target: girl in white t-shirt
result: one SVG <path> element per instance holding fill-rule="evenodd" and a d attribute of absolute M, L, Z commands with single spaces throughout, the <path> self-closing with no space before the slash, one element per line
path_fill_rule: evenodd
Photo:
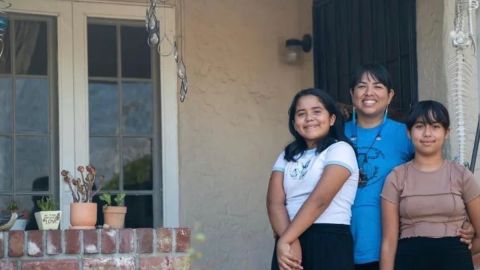
<path fill-rule="evenodd" d="M 351 206 L 354 200 L 358 183 L 359 172 L 354 151 L 348 139 L 344 136 L 343 119 L 333 100 L 325 91 L 318 89 L 305 89 L 296 94 L 289 109 L 289 129 L 294 138 L 293 142 L 286 146 L 274 165 L 269 184 L 267 198 L 268 213 L 271 225 L 277 238 L 276 247 L 272 261 L 272 269 L 290 270 L 301 269 L 335 269 L 340 270 L 353 269 L 353 245 L 350 230 Z"/>

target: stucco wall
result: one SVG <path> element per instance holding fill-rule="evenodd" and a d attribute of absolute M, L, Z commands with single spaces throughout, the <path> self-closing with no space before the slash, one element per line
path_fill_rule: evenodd
<path fill-rule="evenodd" d="M 205 254 L 197 263 L 202 269 L 245 270 L 267 269 L 271 259 L 273 239 L 265 208 L 265 196 L 272 164 L 290 137 L 287 128 L 287 109 L 292 95 L 302 84 L 302 67 L 283 64 L 279 52 L 287 37 L 302 37 L 299 25 L 299 2 L 289 0 L 185 0 L 185 60 L 188 71 L 190 87 L 186 101 L 179 105 L 180 189 L 181 224 L 189 226 L 198 223 L 208 239 L 205 243 L 196 247 Z"/>
<path fill-rule="evenodd" d="M 443 103 L 447 103 L 447 83 L 445 75 L 443 46 L 445 46 L 443 41 L 444 29 L 444 8 L 443 1 L 417 0 L 417 60 L 419 100 L 430 99 L 434 99 Z"/>

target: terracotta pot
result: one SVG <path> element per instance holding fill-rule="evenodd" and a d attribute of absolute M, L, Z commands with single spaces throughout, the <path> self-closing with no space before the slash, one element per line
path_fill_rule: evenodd
<path fill-rule="evenodd" d="M 95 228 L 96 223 L 97 219 L 97 203 L 70 203 L 70 222 L 73 229 L 91 229 Z"/>
<path fill-rule="evenodd" d="M 127 212 L 127 207 L 123 206 L 108 206 L 103 209 L 105 227 L 107 227 L 115 229 L 119 229 L 124 228 L 125 217 Z"/>
<path fill-rule="evenodd" d="M 61 211 L 40 211 L 35 213 L 35 217 L 39 230 L 57 230 L 59 227 L 60 222 L 61 218 Z"/>

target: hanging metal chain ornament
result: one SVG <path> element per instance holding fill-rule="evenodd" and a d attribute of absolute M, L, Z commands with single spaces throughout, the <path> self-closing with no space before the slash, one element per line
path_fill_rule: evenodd
<path fill-rule="evenodd" d="M 181 102 L 184 102 L 188 89 L 188 83 L 186 67 L 183 60 L 182 54 L 179 54 L 179 52 L 176 41 L 172 42 L 168 36 L 166 32 L 166 28 L 167 27 L 163 26 L 163 31 L 160 31 L 160 23 L 155 14 L 158 0 L 150 0 L 149 6 L 146 12 L 146 29 L 148 33 L 148 37 L 147 42 L 150 47 L 156 48 L 159 54 L 164 57 L 168 56 L 173 55 L 177 66 L 177 77 L 180 82 L 180 93 L 179 97 Z M 162 50 L 162 45 L 165 45 L 171 49 L 167 51 Z M 159 0 L 164 4 L 166 4 L 167 0 Z"/>
<path fill-rule="evenodd" d="M 146 29 L 148 33 L 148 35 L 147 44 L 151 47 L 157 46 L 159 42 L 159 22 L 156 16 L 155 12 L 157 3 L 156 0 L 151 0 L 150 3 L 149 7 L 146 12 Z"/>
<path fill-rule="evenodd" d="M 183 61 L 183 58 L 179 57 L 176 42 L 174 44 L 174 57 L 177 64 L 177 77 L 179 78 L 180 82 L 180 97 L 179 97 L 181 102 L 184 102 L 188 89 L 188 81 L 187 76 L 186 67 Z"/>
<path fill-rule="evenodd" d="M 4 51 L 5 45 L 4 37 L 8 27 L 8 20 L 6 11 L 9 7 L 10 9 L 11 4 L 5 0 L 0 0 L 0 59 L 2 56 Z"/>
<path fill-rule="evenodd" d="M 478 0 L 456 0 L 455 5 L 454 29 L 451 33 L 452 43 L 455 49 L 455 56 L 449 59 L 447 69 L 451 84 L 451 92 L 453 97 L 454 107 L 454 115 L 456 127 L 456 133 L 458 140 L 458 163 L 468 165 L 465 159 L 465 146 L 466 142 L 465 119 L 465 100 L 472 81 L 473 73 L 472 65 L 466 56 L 466 54 L 471 46 L 473 49 L 473 54 L 475 54 L 476 45 L 475 43 L 474 26 L 473 28 L 475 11 L 479 5 Z"/>

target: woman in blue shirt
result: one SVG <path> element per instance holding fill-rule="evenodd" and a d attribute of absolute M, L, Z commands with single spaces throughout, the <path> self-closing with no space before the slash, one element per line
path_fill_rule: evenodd
<path fill-rule="evenodd" d="M 360 178 L 359 185 L 352 210 L 352 216 L 351 227 L 354 240 L 354 261 L 356 270 L 375 270 L 379 268 L 381 241 L 381 215 L 380 196 L 385 179 L 393 168 L 408 161 L 413 157 L 414 149 L 412 144 L 407 135 L 406 126 L 402 123 L 390 119 L 387 114 L 389 105 L 394 97 L 394 93 L 390 75 L 386 68 L 378 64 L 366 64 L 358 68 L 350 79 L 350 91 L 353 107 L 352 120 L 346 123 L 345 134 L 352 142 L 357 152 L 357 159 L 360 172 Z M 463 241 L 469 243 L 473 237 L 473 230 L 470 225 L 470 230 L 461 232 L 460 236 L 464 237 Z"/>

